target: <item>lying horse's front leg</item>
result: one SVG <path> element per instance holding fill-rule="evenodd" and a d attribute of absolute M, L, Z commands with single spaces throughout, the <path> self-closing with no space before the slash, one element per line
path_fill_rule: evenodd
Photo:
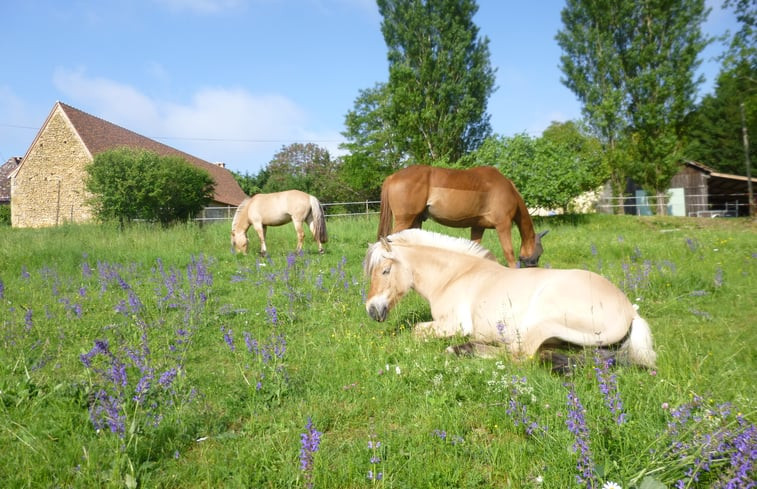
<path fill-rule="evenodd" d="M 413 332 L 416 337 L 423 338 L 435 337 L 436 338 L 451 337 L 456 335 L 465 334 L 462 327 L 458 324 L 449 321 L 439 320 L 426 322 L 416 324 Z"/>

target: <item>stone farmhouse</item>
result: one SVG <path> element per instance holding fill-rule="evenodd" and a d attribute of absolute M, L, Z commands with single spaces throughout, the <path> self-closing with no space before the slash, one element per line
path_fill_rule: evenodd
<path fill-rule="evenodd" d="M 214 196 L 210 206 L 231 208 L 236 206 L 247 196 L 231 174 L 222 164 L 213 164 L 133 132 L 57 101 L 22 160 L 10 174 L 10 189 L 11 221 L 13 227 L 36 227 L 55 226 L 67 222 L 86 222 L 92 219 L 92 213 L 86 202 L 89 197 L 84 184 L 87 166 L 93 161 L 94 156 L 104 151 L 124 146 L 152 151 L 163 156 L 180 156 L 193 165 L 207 171 L 215 181 Z"/>

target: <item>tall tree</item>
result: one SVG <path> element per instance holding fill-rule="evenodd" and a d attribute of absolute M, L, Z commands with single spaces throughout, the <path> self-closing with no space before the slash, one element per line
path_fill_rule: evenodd
<path fill-rule="evenodd" d="M 556 37 L 564 52 L 561 68 L 566 77 L 563 82 L 583 101 L 585 113 L 594 127 L 618 127 L 613 133 L 627 139 L 634 161 L 629 173 L 650 192 L 657 196 L 661 205 L 671 178 L 678 170 L 681 158 L 686 117 L 693 110 L 697 87 L 703 80 L 694 74 L 700 63 L 699 55 L 709 41 L 702 33 L 701 26 L 709 12 L 702 0 L 568 0 L 562 13 L 564 27 Z M 658 207 L 664 213 L 664 204 Z"/>
<path fill-rule="evenodd" d="M 347 195 L 344 184 L 340 181 L 339 163 L 331 158 L 328 150 L 312 143 L 294 143 L 287 146 L 283 146 L 266 167 L 267 179 L 263 185 L 262 192 L 274 192 L 292 189 L 297 189 L 316 196 L 323 202 L 335 202 L 344 199 Z"/>
<path fill-rule="evenodd" d="M 705 164 L 721 172 L 744 175 L 746 171 L 743 135 L 742 131 L 741 104 L 744 104 L 744 113 L 747 127 L 753 131 L 757 130 L 757 91 L 754 86 L 757 81 L 757 64 L 751 65 L 747 61 L 719 74 L 714 92 L 705 96 L 692 116 L 689 125 L 689 142 L 686 149 L 686 157 Z M 750 144 L 750 161 L 757 161 L 757 145 Z"/>
<path fill-rule="evenodd" d="M 341 168 L 343 179 L 352 189 L 356 189 L 355 198 L 364 199 L 379 199 L 381 184 L 385 177 L 399 169 L 406 158 L 398 148 L 392 136 L 392 132 L 387 113 L 387 99 L 388 91 L 385 84 L 379 83 L 373 88 L 360 91 L 353 110 L 349 111 L 345 118 L 346 131 L 341 133 L 349 140 L 341 145 L 341 149 L 346 149 L 349 153 L 343 157 Z"/>
<path fill-rule="evenodd" d="M 564 76 L 562 82 L 573 91 L 582 103 L 582 112 L 587 123 L 602 144 L 605 164 L 610 169 L 609 180 L 614 193 L 619 196 L 623 193 L 629 173 L 628 160 L 624 153 L 624 142 L 629 123 L 624 111 L 625 94 L 624 75 L 617 53 L 617 45 L 625 43 L 625 34 L 621 26 L 633 4 L 628 2 L 611 2 L 615 8 L 608 8 L 607 2 L 601 2 L 569 0 L 561 15 L 564 27 L 555 37 L 564 52 L 561 58 L 561 66 Z"/>
<path fill-rule="evenodd" d="M 479 30 L 472 19 L 479 8 L 474 0 L 377 0 L 382 19 L 381 30 L 388 48 L 389 76 L 381 114 L 391 128 L 393 145 L 416 163 L 429 163 L 441 161 L 455 162 L 466 153 L 477 148 L 491 132 L 490 117 L 486 112 L 488 98 L 494 89 L 494 71 L 490 64 L 488 38 L 479 38 Z"/>
<path fill-rule="evenodd" d="M 568 212 L 576 198 L 585 192 L 595 190 L 606 181 L 607 175 L 601 156 L 601 147 L 597 139 L 584 133 L 578 124 L 570 121 L 563 123 L 553 122 L 544 132 L 541 138 L 533 138 L 525 134 L 519 134 L 512 137 L 489 137 L 482 146 L 465 159 L 474 165 L 489 165 L 495 162 L 504 175 L 513 181 L 529 207 L 541 207 L 545 209 L 561 209 Z"/>

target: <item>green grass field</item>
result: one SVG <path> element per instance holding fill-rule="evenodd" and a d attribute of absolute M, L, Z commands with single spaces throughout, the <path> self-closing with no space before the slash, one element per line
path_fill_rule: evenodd
<path fill-rule="evenodd" d="M 450 340 L 419 341 L 409 334 L 413 323 L 430 319 L 428 304 L 412 293 L 380 324 L 369 319 L 362 304 L 366 289 L 361 260 L 378 227 L 376 217 L 334 218 L 328 221 L 330 240 L 321 256 L 309 236 L 304 254 L 292 255 L 295 239 L 291 226 L 268 229 L 269 258 L 231 254 L 228 223 L 167 229 L 139 226 L 122 231 L 102 226 L 69 226 L 40 230 L 0 228 L 0 487 L 286 488 L 290 487 L 497 488 L 635 487 L 746 487 L 755 478 L 757 337 L 757 222 L 739 219 L 645 218 L 599 215 L 545 218 L 536 222 L 538 230 L 549 228 L 540 265 L 555 268 L 588 268 L 606 276 L 626 292 L 652 327 L 659 358 L 656 371 L 588 363 L 566 378 L 535 362 L 516 365 L 506 359 L 457 358 L 443 353 Z M 502 252 L 492 230 L 482 241 L 502 262 Z M 425 227 L 462 237 L 468 232 L 432 225 Z M 251 233 L 251 250 L 257 250 L 257 238 Z"/>

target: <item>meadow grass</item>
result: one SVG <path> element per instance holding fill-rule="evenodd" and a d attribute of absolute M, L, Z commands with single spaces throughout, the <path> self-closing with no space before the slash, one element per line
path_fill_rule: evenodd
<path fill-rule="evenodd" d="M 269 257 L 232 255 L 227 224 L 163 228 L 136 226 L 122 231 L 104 226 L 69 226 L 39 230 L 0 228 L 0 487 L 159 487 L 171 488 L 302 487 L 347 488 L 373 486 L 399 488 L 474 487 L 601 487 L 613 481 L 624 488 L 689 487 L 749 487 L 755 477 L 757 336 L 757 223 L 740 219 L 645 218 L 595 215 L 543 218 L 536 228 L 547 229 L 541 267 L 591 269 L 609 278 L 629 295 L 653 328 L 659 365 L 652 371 L 606 365 L 591 356 L 569 376 L 556 375 L 540 363 L 450 356 L 443 351 L 452 340 L 417 341 L 410 333 L 413 323 L 430 319 L 428 305 L 414 293 L 402 301 L 384 324 L 371 321 L 362 305 L 367 286 L 361 264 L 368 244 L 375 240 L 377 217 L 331 218 L 325 255 L 308 238 L 304 254 L 294 255 L 295 236 L 291 226 L 268 229 Z M 503 260 L 496 236 L 489 230 L 482 243 Z M 426 228 L 465 237 L 468 231 L 427 224 Z M 251 234 L 250 250 L 257 249 L 257 238 Z"/>

